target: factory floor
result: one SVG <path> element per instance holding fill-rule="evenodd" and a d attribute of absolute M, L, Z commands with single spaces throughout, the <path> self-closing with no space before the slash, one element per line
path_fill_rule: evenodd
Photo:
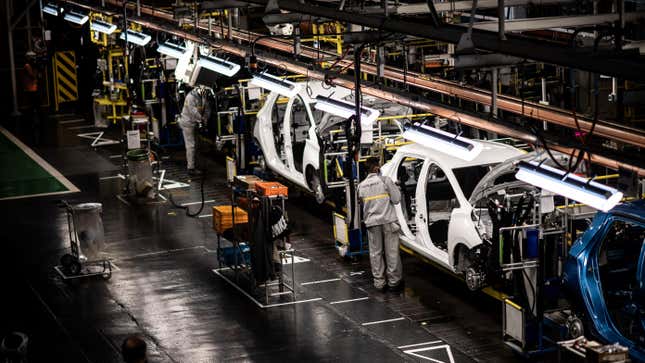
<path fill-rule="evenodd" d="M 405 290 L 402 294 L 377 292 L 372 286 L 367 256 L 354 262 L 339 258 L 333 245 L 330 208 L 313 208 L 313 199 L 305 195 L 288 199 L 287 213 L 294 223 L 291 241 L 299 259 L 294 266 L 297 292 L 295 305 L 291 296 L 276 294 L 269 303 L 241 292 L 229 283 L 235 281 L 229 270 L 215 271 L 217 242 L 210 217 L 212 205 L 228 204 L 229 195 L 222 161 L 208 162 L 208 174 L 204 189 L 206 204 L 198 218 L 191 218 L 165 201 L 140 206 L 117 197 L 122 189 L 119 145 L 90 148 L 91 140 L 76 135 L 97 130 L 80 118 L 70 114 L 44 120 L 37 138 L 32 129 L 8 128 L 78 188 L 80 192 L 0 201 L 3 249 L 0 255 L 3 308 L 0 312 L 0 336 L 16 330 L 29 335 L 29 362 L 120 362 L 119 344 L 129 334 L 140 334 L 148 343 L 149 362 L 282 361 L 357 361 L 508 362 L 520 360 L 501 341 L 501 304 L 486 294 L 469 292 L 462 282 L 413 256 L 403 254 Z M 68 247 L 66 213 L 56 204 L 63 198 L 71 203 L 102 202 L 106 244 L 102 257 L 110 259 L 115 267 L 110 279 L 95 277 L 65 281 L 53 268 Z M 168 190 L 178 203 L 190 203 L 192 213 L 199 208 L 200 185 L 185 174 L 182 150 L 170 151 L 161 162 L 166 178 L 189 185 Z"/>

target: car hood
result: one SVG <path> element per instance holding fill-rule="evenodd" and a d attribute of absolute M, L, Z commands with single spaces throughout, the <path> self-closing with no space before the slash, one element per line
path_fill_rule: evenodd
<path fill-rule="evenodd" d="M 545 164 L 553 166 L 554 163 L 550 160 L 548 153 L 539 153 L 534 151 L 511 158 L 499 164 L 495 167 L 483 177 L 473 190 L 469 198 L 469 202 L 472 206 L 480 199 L 497 192 L 499 190 L 521 185 L 526 185 L 526 183 L 518 180 L 501 184 L 494 185 L 494 181 L 500 176 L 507 173 L 515 172 L 517 164 L 521 161 L 531 160 L 540 161 L 546 159 Z M 568 163 L 568 155 L 561 153 L 553 152 L 554 156 L 558 159 L 559 163 L 564 164 Z"/>

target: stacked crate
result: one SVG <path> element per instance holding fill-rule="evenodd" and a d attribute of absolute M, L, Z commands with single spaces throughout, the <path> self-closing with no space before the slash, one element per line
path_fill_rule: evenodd
<path fill-rule="evenodd" d="M 231 205 L 222 205 L 220 206 L 214 206 L 212 209 L 213 224 L 213 228 L 218 234 L 222 234 L 233 227 L 233 222 L 237 225 L 238 224 L 244 224 L 248 223 L 248 216 L 247 212 L 240 208 L 236 206 L 234 213 L 235 221 L 233 221 L 233 215 L 233 210 Z"/>

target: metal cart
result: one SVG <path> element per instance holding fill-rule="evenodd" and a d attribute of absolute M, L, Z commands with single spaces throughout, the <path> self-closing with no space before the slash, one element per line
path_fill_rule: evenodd
<path fill-rule="evenodd" d="M 88 260 L 82 253 L 80 245 L 81 241 L 79 234 L 83 233 L 78 231 L 79 225 L 79 221 L 77 212 L 82 209 L 88 209 L 97 208 L 97 213 L 100 213 L 101 204 L 97 203 L 87 203 L 75 205 L 71 205 L 67 202 L 63 200 L 62 205 L 66 211 L 70 248 L 69 253 L 64 254 L 60 259 L 60 264 L 54 267 L 58 274 L 65 280 L 94 276 L 100 276 L 106 279 L 110 279 L 112 272 L 112 263 L 107 259 Z"/>

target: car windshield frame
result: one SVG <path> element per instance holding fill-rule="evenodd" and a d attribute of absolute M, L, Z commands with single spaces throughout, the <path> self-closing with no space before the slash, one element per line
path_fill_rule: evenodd
<path fill-rule="evenodd" d="M 456 168 L 452 168 L 452 172 L 466 200 L 470 199 L 474 191 L 478 185 L 484 178 L 490 172 L 501 163 L 492 162 L 494 163 L 473 165 Z M 465 172 L 469 170 L 477 173 L 477 177 L 475 179 Z"/>

